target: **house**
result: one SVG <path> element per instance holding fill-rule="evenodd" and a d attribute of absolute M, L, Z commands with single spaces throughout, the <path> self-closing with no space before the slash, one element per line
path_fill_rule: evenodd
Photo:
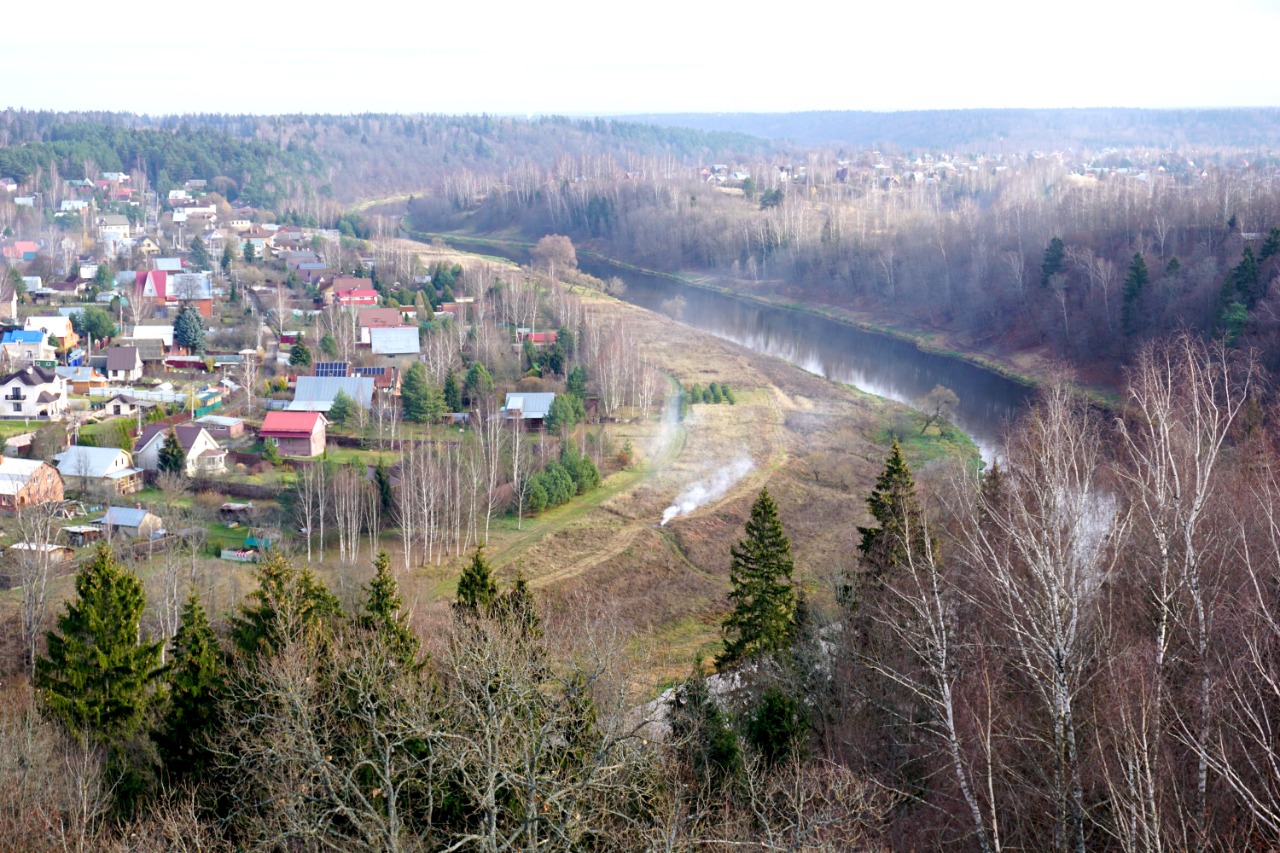
<path fill-rule="evenodd" d="M 60 349 L 68 349 L 76 347 L 79 343 L 79 338 L 73 327 L 71 318 L 62 316 L 36 316 L 26 318 L 24 329 L 28 331 L 42 331 L 51 338 L 56 339 L 55 346 Z"/>
<path fill-rule="evenodd" d="M 320 291 L 322 298 L 326 304 L 333 304 L 343 294 L 355 291 L 373 291 L 373 284 L 372 279 L 347 276 L 336 276 L 326 284 L 320 284 Z"/>
<path fill-rule="evenodd" d="M 260 437 L 275 441 L 281 454 L 288 456 L 313 457 L 323 453 L 325 445 L 325 432 L 327 421 L 323 414 L 316 412 L 282 412 L 275 411 L 267 413 L 259 433 Z"/>
<path fill-rule="evenodd" d="M 288 405 L 287 410 L 293 412 L 328 412 L 338 392 L 342 391 L 363 409 L 370 409 L 375 382 L 371 377 L 350 376 L 352 377 L 298 376 L 294 400 Z"/>
<path fill-rule="evenodd" d="M 201 426 L 216 439 L 230 439 L 242 437 L 245 431 L 245 421 L 240 418 L 212 415 L 206 415 L 192 422 Z"/>
<path fill-rule="evenodd" d="M 103 448 L 75 445 L 53 457 L 65 483 L 85 494 L 94 493 L 128 495 L 144 488 L 143 469 L 135 467 L 132 455 L 127 451 L 116 448 Z"/>
<path fill-rule="evenodd" d="M 338 304 L 343 307 L 377 306 L 380 297 L 376 290 L 368 289 L 353 289 L 340 292 L 335 297 Z"/>
<path fill-rule="evenodd" d="M 52 420 L 60 419 L 67 406 L 66 381 L 51 369 L 38 366 L 27 366 L 0 378 L 0 418 L 46 418 Z"/>
<path fill-rule="evenodd" d="M 555 398 L 556 394 L 551 392 L 543 393 L 508 393 L 502 411 L 503 415 L 509 420 L 521 420 L 527 428 L 537 428 L 542 426 Z"/>
<path fill-rule="evenodd" d="M 141 412 L 145 412 L 154 407 L 154 403 L 141 401 L 129 395 L 121 393 L 110 398 L 101 406 L 102 410 L 113 416 L 132 417 L 136 416 Z"/>
<path fill-rule="evenodd" d="M 51 543 L 18 542 L 5 549 L 6 560 L 0 561 L 5 567 L 0 570 L 0 589 L 12 589 L 17 581 L 15 570 L 18 564 L 26 560 L 35 561 L 40 554 L 49 565 L 70 562 L 74 557 L 73 548 Z"/>
<path fill-rule="evenodd" d="M 34 260 L 39 251 L 39 245 L 32 241 L 14 241 L 0 248 L 0 252 L 6 260 L 27 261 Z M 17 198 L 14 203 L 18 203 Z M 34 198 L 31 203 L 34 204 Z"/>
<path fill-rule="evenodd" d="M 175 257 L 160 257 L 154 259 L 153 264 L 154 270 L 161 271 L 168 273 L 181 273 L 183 270 L 183 263 L 181 258 Z"/>
<path fill-rule="evenodd" d="M 134 382 L 143 375 L 143 363 L 138 348 L 130 346 L 112 346 L 106 350 L 107 364 L 107 377 L 112 382 Z"/>
<path fill-rule="evenodd" d="M 212 283 L 208 273 L 179 273 L 168 275 L 166 299 L 168 304 L 189 303 L 194 305 L 202 317 L 213 317 L 213 302 Z"/>
<path fill-rule="evenodd" d="M 136 348 L 144 365 L 163 362 L 165 357 L 163 340 L 158 338 L 145 338 L 121 337 L 115 339 L 115 343 L 120 346 L 127 346 Z M 100 369 L 106 370 L 105 357 L 101 357 Z M 91 360 L 100 358 L 98 356 L 92 356 Z"/>
<path fill-rule="evenodd" d="M 89 366 L 78 366 L 72 367 L 58 366 L 54 368 L 56 374 L 64 379 L 70 385 L 70 393 L 81 395 L 88 395 L 93 388 L 105 388 L 108 383 L 106 376 Z"/>
<path fill-rule="evenodd" d="M 372 353 L 391 356 L 402 355 L 416 355 L 420 352 L 419 337 L 419 329 L 415 326 L 400 326 L 387 328 L 374 328 L 370 330 Z"/>
<path fill-rule="evenodd" d="M 192 476 L 225 473 L 227 451 L 219 446 L 213 436 L 201 426 L 193 424 L 183 424 L 172 428 L 185 454 L 185 475 Z M 135 442 L 134 456 L 137 464 L 150 471 L 159 470 L 159 454 L 171 428 L 164 424 L 151 424 L 146 427 Z"/>
<path fill-rule="evenodd" d="M 362 376 L 372 378 L 375 384 L 375 391 L 393 394 L 398 394 L 400 389 L 400 375 L 396 367 L 392 365 L 385 366 L 351 367 L 349 373 L 353 376 Z"/>
<path fill-rule="evenodd" d="M 62 479 L 57 470 L 43 461 L 5 457 L 0 457 L 0 512 L 11 513 L 24 506 L 41 504 L 53 501 L 62 501 L 64 496 Z"/>
<path fill-rule="evenodd" d="M 15 330 L 4 333 L 0 340 L 0 349 L 6 362 L 11 365 L 24 365 L 53 360 L 56 354 L 55 348 L 47 342 L 47 337 L 44 332 Z"/>
<path fill-rule="evenodd" d="M 135 240 L 134 249 L 143 255 L 148 257 L 158 255 L 161 250 L 160 246 L 152 237 L 144 235 Z"/>
<path fill-rule="evenodd" d="M 384 328 L 399 327 L 404 325 L 404 320 L 399 310 L 392 308 L 383 308 L 372 307 L 360 309 L 357 314 L 357 324 L 360 334 L 360 344 L 371 344 L 370 330 L 374 328 Z"/>
<path fill-rule="evenodd" d="M 158 270 L 144 271 L 136 271 L 135 285 L 137 297 L 141 300 L 162 308 L 166 305 L 168 272 Z"/>
<path fill-rule="evenodd" d="M 111 243 L 117 245 L 131 236 L 131 226 L 126 216 L 118 214 L 107 214 L 98 218 L 99 240 L 105 243 Z"/>
<path fill-rule="evenodd" d="M 160 518 L 139 506 L 133 508 L 116 506 L 109 506 L 103 517 L 94 521 L 108 536 L 122 536 L 130 538 L 152 538 L 163 533 L 163 524 Z"/>

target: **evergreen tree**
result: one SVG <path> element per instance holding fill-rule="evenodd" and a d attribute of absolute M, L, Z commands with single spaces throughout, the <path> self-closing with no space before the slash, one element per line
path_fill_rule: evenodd
<path fill-rule="evenodd" d="M 380 456 L 374 470 L 374 482 L 378 493 L 381 508 L 384 513 L 390 514 L 394 506 L 394 494 L 390 472 L 383 458 Z"/>
<path fill-rule="evenodd" d="M 230 635 L 236 651 L 248 659 L 275 652 L 289 640 L 301 634 L 321 630 L 325 624 L 341 615 L 340 603 L 308 568 L 299 569 L 278 552 L 272 552 L 257 565 L 256 576 L 258 587 L 249 597 L 250 603 L 241 605 L 239 614 L 232 619 Z"/>
<path fill-rule="evenodd" d="M 140 622 L 146 601 L 141 582 L 116 561 L 110 548 L 104 542 L 75 577 L 75 598 L 67 602 L 54 630 L 47 633 L 47 653 L 37 658 L 34 682 L 42 707 L 63 723 L 72 734 L 109 745 L 128 737 L 139 727 L 156 695 L 154 684 L 160 673 L 161 644 L 141 641 Z"/>
<path fill-rule="evenodd" d="M 186 459 L 186 454 L 176 434 L 176 430 L 171 427 L 167 433 L 158 454 L 157 467 L 160 472 L 179 474 L 185 473 Z"/>
<path fill-rule="evenodd" d="M 443 394 L 447 411 L 452 412 L 458 412 L 462 411 L 462 399 L 461 392 L 454 372 L 451 368 L 446 375 L 443 388 Z"/>
<path fill-rule="evenodd" d="M 174 323 L 174 342 L 195 354 L 202 354 L 205 350 L 205 334 L 203 319 L 196 308 L 188 302 L 180 308 Z"/>
<path fill-rule="evenodd" d="M 478 546 L 474 554 L 472 561 L 463 571 L 458 582 L 454 605 L 454 609 L 476 614 L 487 614 L 498 597 L 498 589 L 490 568 L 483 555 L 483 546 Z"/>
<path fill-rule="evenodd" d="M 312 357 L 308 347 L 301 340 L 297 340 L 291 347 L 289 361 L 290 365 L 296 367 L 310 367 L 312 363 Z"/>
<path fill-rule="evenodd" d="M 731 548 L 732 561 L 730 579 L 732 586 L 729 596 L 735 608 L 724 620 L 722 628 L 726 636 L 725 650 L 718 663 L 723 666 L 757 655 L 781 651 L 789 646 L 794 625 L 795 605 L 795 590 L 791 580 L 793 569 L 789 539 L 784 535 L 775 504 L 766 489 L 762 490 L 753 505 L 745 528 L 746 536 Z"/>
<path fill-rule="evenodd" d="M 588 376 L 585 367 L 580 364 L 574 366 L 569 372 L 567 377 L 566 388 L 567 393 L 572 395 L 583 401 L 587 400 L 587 384 Z"/>
<path fill-rule="evenodd" d="M 1260 260 L 1265 261 L 1272 257 L 1280 253 L 1280 227 L 1272 227 L 1267 236 L 1260 251 Z"/>
<path fill-rule="evenodd" d="M 545 423 L 547 430 L 554 433 L 561 433 L 568 430 L 572 430 L 575 425 L 585 418 L 585 409 L 581 399 L 571 394 L 557 394 L 548 410 Z"/>
<path fill-rule="evenodd" d="M 167 671 L 168 699 L 154 738 L 170 775 L 177 778 L 188 777 L 199 778 L 201 772 L 210 762 L 210 742 L 218 724 L 218 705 L 225 683 L 221 652 L 216 636 L 196 595 L 192 594 L 183 608 L 180 625 L 171 642 L 172 658 Z"/>
<path fill-rule="evenodd" d="M 444 412 L 444 398 L 439 388 L 429 381 L 425 368 L 421 362 L 416 362 L 405 372 L 401 389 L 402 405 L 405 419 L 416 423 L 428 423 L 437 419 Z"/>
<path fill-rule="evenodd" d="M 344 424 L 355 412 L 355 401 L 343 391 L 339 390 L 334 397 L 326 417 L 332 423 L 340 425 Z"/>
<path fill-rule="evenodd" d="M 494 385 L 493 380 L 489 372 L 481 362 L 473 362 L 468 370 L 464 384 L 465 397 L 472 406 L 493 393 Z"/>
<path fill-rule="evenodd" d="M 1122 327 L 1127 334 L 1132 334 L 1137 330 L 1143 292 L 1149 279 L 1148 271 L 1145 262 L 1140 253 L 1135 253 L 1131 262 L 1128 274 L 1125 281 L 1123 292 L 1122 319 Z"/>
<path fill-rule="evenodd" d="M 1042 264 L 1041 286 L 1047 288 L 1052 277 L 1062 271 L 1065 257 L 1065 246 L 1063 240 L 1058 237 L 1053 237 L 1044 252 Z"/>
<path fill-rule="evenodd" d="M 416 664 L 419 648 L 419 640 L 408 625 L 397 583 L 390 569 L 390 559 L 386 551 L 379 551 L 374 561 L 375 575 L 367 588 L 360 623 L 363 628 L 379 633 L 401 663 L 407 666 Z"/>
<path fill-rule="evenodd" d="M 234 259 L 234 252 L 229 244 L 224 247 L 220 265 L 224 276 L 229 276 Z"/>
<path fill-rule="evenodd" d="M 191 261 L 195 269 L 203 271 L 211 269 L 212 262 L 204 243 L 199 235 L 193 237 L 190 243 L 189 250 Z"/>
<path fill-rule="evenodd" d="M 326 332 L 321 337 L 319 343 L 320 348 L 323 353 L 331 358 L 337 358 L 338 354 L 338 350 L 335 337 L 330 333 Z"/>
<path fill-rule="evenodd" d="M 252 264 L 256 259 L 256 250 L 253 242 L 245 239 L 243 249 L 243 259 L 246 264 Z"/>
<path fill-rule="evenodd" d="M 864 586 L 869 583 L 878 587 L 907 559 L 910 553 L 923 554 L 925 542 L 921 513 L 916 496 L 911 472 L 895 439 L 885 466 L 867 500 L 868 510 L 879 526 L 857 528 L 860 537 L 859 548 L 863 569 Z"/>

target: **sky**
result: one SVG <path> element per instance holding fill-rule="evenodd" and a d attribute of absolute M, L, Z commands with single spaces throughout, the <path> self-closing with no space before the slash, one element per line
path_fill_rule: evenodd
<path fill-rule="evenodd" d="M 20 8 L 6 10 L 5 43 L 0 49 L 0 108 L 130 111 L 144 113 L 353 113 L 360 112 L 614 115 L 640 113 L 1120 106 L 1145 107 L 1276 106 L 1280 101 L 1280 66 L 1269 49 L 1280 32 L 1280 0 L 1080 0 L 1067 4 L 1024 0 L 877 2 L 756 4 L 718 0 L 651 0 L 628 4 L 581 0 L 551 2 L 327 2 L 232 4 L 137 2 L 121 7 L 81 0 L 42 4 L 21 0 Z"/>

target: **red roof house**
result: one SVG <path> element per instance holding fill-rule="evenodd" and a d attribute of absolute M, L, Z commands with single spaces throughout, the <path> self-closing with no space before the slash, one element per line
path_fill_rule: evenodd
<path fill-rule="evenodd" d="M 326 436 L 325 432 L 327 421 L 320 412 L 290 412 L 274 411 L 268 413 L 259 432 L 261 438 L 275 440 L 281 454 L 288 456 L 311 457 L 320 455 L 324 450 Z"/>
<path fill-rule="evenodd" d="M 344 307 L 365 306 L 376 306 L 379 300 L 379 296 L 376 290 L 349 290 L 337 294 L 337 300 L 339 304 Z"/>

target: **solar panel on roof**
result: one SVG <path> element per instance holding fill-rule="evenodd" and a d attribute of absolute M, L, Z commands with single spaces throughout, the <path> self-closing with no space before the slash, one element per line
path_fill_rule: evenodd
<path fill-rule="evenodd" d="M 354 368 L 354 374 L 362 376 L 381 376 L 385 375 L 387 369 L 384 365 L 379 367 L 358 367 Z"/>
<path fill-rule="evenodd" d="M 317 377 L 346 377 L 348 370 L 348 363 L 344 362 L 319 362 L 315 366 L 313 375 Z"/>

